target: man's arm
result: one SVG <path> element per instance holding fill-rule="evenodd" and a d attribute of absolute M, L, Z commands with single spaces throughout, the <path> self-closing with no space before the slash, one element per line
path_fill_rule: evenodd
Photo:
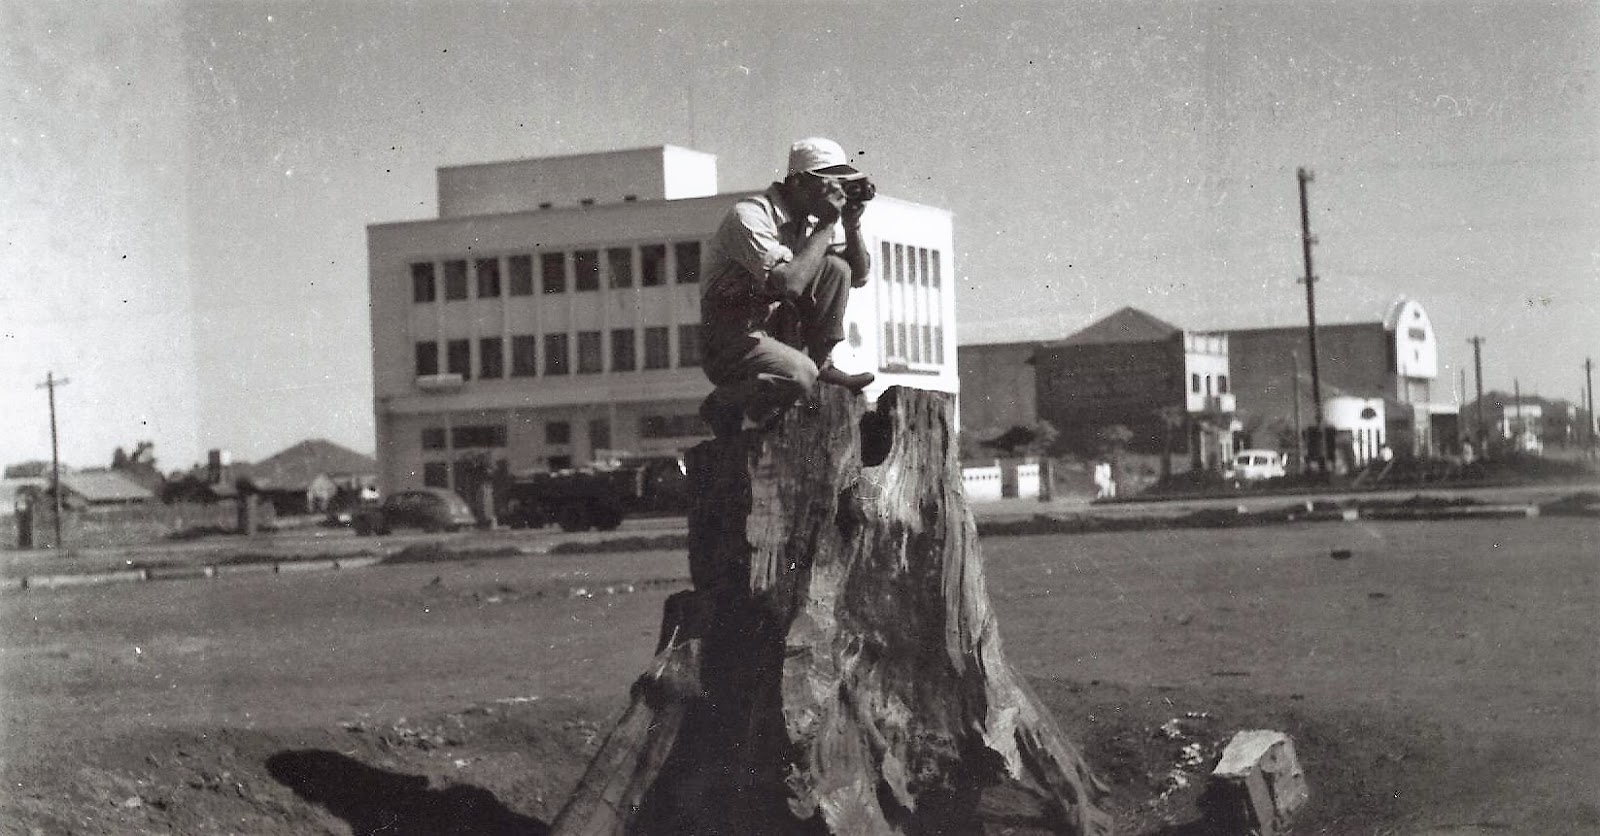
<path fill-rule="evenodd" d="M 860 218 L 865 206 L 860 203 L 845 203 L 841 196 L 832 217 L 819 217 L 817 226 L 810 233 L 789 262 L 774 267 L 770 273 L 771 287 L 787 296 L 792 295 L 804 287 L 809 277 L 815 275 L 833 244 L 835 223 L 843 222 L 845 230 L 845 245 L 841 254 L 851 270 L 851 283 L 853 287 L 865 286 L 870 268 L 870 257 L 861 235 Z"/>
<path fill-rule="evenodd" d="M 831 246 L 834 234 L 833 221 L 819 222 L 817 227 L 811 231 L 791 260 L 773 267 L 769 274 L 769 287 L 787 298 L 792 297 L 804 288 L 812 276 L 816 275 Z"/>
<path fill-rule="evenodd" d="M 851 270 L 851 287 L 859 288 L 866 284 L 870 270 L 870 254 L 861 237 L 860 219 L 865 209 L 865 202 L 848 202 L 841 208 L 841 219 L 844 226 L 846 240 L 843 255 Z"/>

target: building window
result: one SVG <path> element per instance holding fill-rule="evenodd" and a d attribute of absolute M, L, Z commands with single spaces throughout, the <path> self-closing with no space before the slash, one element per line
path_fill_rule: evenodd
<path fill-rule="evenodd" d="M 881 255 L 880 268 L 884 282 L 892 282 L 894 278 L 893 273 L 893 243 L 884 240 L 881 244 Z"/>
<path fill-rule="evenodd" d="M 669 333 L 667 327 L 646 327 L 644 331 L 644 368 L 648 370 L 669 368 L 670 364 L 669 350 Z"/>
<path fill-rule="evenodd" d="M 500 337 L 482 338 L 479 342 L 479 375 L 480 379 L 495 379 L 502 378 L 504 373 L 503 341 Z"/>
<path fill-rule="evenodd" d="M 632 249 L 628 247 L 608 248 L 606 254 L 610 288 L 629 288 L 633 286 L 632 262 Z"/>
<path fill-rule="evenodd" d="M 464 380 L 471 378 L 471 340 L 461 339 L 448 341 L 446 345 L 446 352 L 447 372 L 461 375 Z"/>
<path fill-rule="evenodd" d="M 699 324 L 685 324 L 678 326 L 679 346 L 679 367 L 699 367 L 702 363 L 700 328 Z"/>
<path fill-rule="evenodd" d="M 507 446 L 507 427 L 501 423 L 494 425 L 469 425 L 453 427 L 450 432 L 454 449 L 489 448 L 501 448 Z"/>
<path fill-rule="evenodd" d="M 499 265 L 499 259 L 478 259 L 475 263 L 477 274 L 477 294 L 479 298 L 498 298 L 501 294 L 501 287 Z"/>
<path fill-rule="evenodd" d="M 446 449 L 446 434 L 444 429 L 440 427 L 430 427 L 421 429 L 421 448 L 425 450 L 441 450 Z"/>
<path fill-rule="evenodd" d="M 932 286 L 937 289 L 941 287 L 941 253 L 937 250 L 931 251 L 931 276 Z"/>
<path fill-rule="evenodd" d="M 662 244 L 640 246 L 641 286 L 647 287 L 659 286 L 665 283 L 666 261 L 666 247 Z"/>
<path fill-rule="evenodd" d="M 935 358 L 935 362 L 941 364 L 945 363 L 945 350 L 944 345 L 943 330 L 941 326 L 935 325 L 933 328 L 933 338 Z"/>
<path fill-rule="evenodd" d="M 590 449 L 592 455 L 601 450 L 609 450 L 611 445 L 610 422 L 606 419 L 591 419 L 588 424 Z"/>
<path fill-rule="evenodd" d="M 512 337 L 512 362 L 511 373 L 513 377 L 525 377 L 537 375 L 536 359 L 537 355 L 537 337 L 532 335 L 517 335 Z"/>
<path fill-rule="evenodd" d="M 611 332 L 612 371 L 633 371 L 637 369 L 637 363 L 635 331 L 631 329 L 616 329 Z"/>
<path fill-rule="evenodd" d="M 578 250 L 573 253 L 574 277 L 574 290 L 579 291 L 593 291 L 599 289 L 599 273 L 598 250 Z"/>
<path fill-rule="evenodd" d="M 571 424 L 566 421 L 550 421 L 545 424 L 545 443 L 551 445 L 563 445 L 571 443 Z"/>
<path fill-rule="evenodd" d="M 565 375 L 569 373 L 568 358 L 568 335 L 563 334 L 545 334 L 544 339 L 545 376 L 559 375 Z"/>
<path fill-rule="evenodd" d="M 577 334 L 578 359 L 577 370 L 578 374 L 587 374 L 598 373 L 603 371 L 601 337 L 601 331 L 582 331 Z"/>
<path fill-rule="evenodd" d="M 531 255 L 512 255 L 508 259 L 509 285 L 509 296 L 527 296 L 533 293 L 532 261 Z"/>
<path fill-rule="evenodd" d="M 1205 394 L 1208 396 L 1212 395 L 1213 391 L 1213 378 L 1210 374 L 1204 376 Z"/>
<path fill-rule="evenodd" d="M 917 253 L 919 264 L 919 280 L 922 285 L 926 287 L 931 285 L 931 274 L 929 262 L 929 250 L 925 248 L 918 248 Z"/>
<path fill-rule="evenodd" d="M 1201 376 L 1197 373 L 1191 373 L 1191 392 L 1198 395 L 1201 391 Z"/>
<path fill-rule="evenodd" d="M 434 266 L 431 262 L 419 262 L 410 264 L 413 287 L 413 298 L 415 303 L 430 303 L 436 301 L 436 290 Z"/>
<path fill-rule="evenodd" d="M 447 488 L 449 483 L 448 462 L 425 462 L 423 468 L 423 482 L 426 487 Z"/>
<path fill-rule="evenodd" d="M 420 341 L 415 344 L 415 361 L 416 375 L 420 377 L 437 375 L 439 371 L 438 343 L 434 341 Z"/>
<path fill-rule="evenodd" d="M 565 268 L 565 253 L 545 253 L 541 255 L 541 265 L 542 287 L 544 293 L 549 294 L 565 292 L 566 285 Z"/>
<path fill-rule="evenodd" d="M 690 242 L 679 242 L 674 245 L 674 252 L 676 263 L 676 280 L 678 284 L 691 284 L 699 282 L 701 266 L 701 244 L 697 241 Z"/>
<path fill-rule="evenodd" d="M 1217 375 L 1217 388 L 1218 394 L 1229 394 L 1229 383 L 1227 375 Z"/>
<path fill-rule="evenodd" d="M 465 260 L 453 260 L 444 262 L 445 299 L 449 301 L 466 299 L 468 287 L 467 276 L 467 264 Z"/>

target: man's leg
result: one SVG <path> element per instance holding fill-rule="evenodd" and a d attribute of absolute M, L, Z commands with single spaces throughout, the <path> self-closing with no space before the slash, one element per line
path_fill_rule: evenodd
<path fill-rule="evenodd" d="M 787 407 L 808 392 L 818 379 L 817 365 L 804 353 L 765 334 L 747 337 L 707 360 L 705 372 L 717 387 L 700 410 L 718 436 L 738 431 L 767 425 Z"/>
<path fill-rule="evenodd" d="M 844 386 L 858 392 L 875 378 L 869 373 L 849 375 L 835 368 L 829 359 L 833 348 L 846 337 L 844 319 L 851 287 L 849 266 L 842 258 L 830 254 L 824 258 L 819 269 L 791 296 L 801 318 L 801 337 L 805 350 L 819 370 L 819 379 L 827 383 Z"/>

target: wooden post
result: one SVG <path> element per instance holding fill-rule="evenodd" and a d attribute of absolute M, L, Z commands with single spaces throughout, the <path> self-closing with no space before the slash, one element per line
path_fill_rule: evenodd
<path fill-rule="evenodd" d="M 689 520 L 691 589 L 667 599 L 656 658 L 632 688 L 632 701 L 552 825 L 554 835 L 575 836 L 738 833 L 870 836 L 877 834 L 979 832 L 976 799 L 985 787 L 1016 780 L 1047 799 L 1057 831 L 1072 834 L 1109 834 L 1110 818 L 1099 808 L 1106 791 L 1002 654 L 998 627 L 988 599 L 974 522 L 962 495 L 952 395 L 892 387 L 869 414 L 861 397 L 823 386 L 815 396 L 791 409 L 775 430 L 701 443 L 687 457 L 694 501 Z"/>

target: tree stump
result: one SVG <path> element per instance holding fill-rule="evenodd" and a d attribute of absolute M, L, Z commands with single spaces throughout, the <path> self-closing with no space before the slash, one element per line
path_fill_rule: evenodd
<path fill-rule="evenodd" d="M 997 624 L 989 603 L 974 522 L 963 501 L 952 395 L 892 387 L 869 413 L 862 398 L 833 387 L 824 387 L 791 410 L 774 430 L 709 441 L 690 450 L 689 560 L 693 588 L 666 601 L 657 656 L 632 689 L 632 701 L 553 824 L 553 833 L 568 836 L 967 834 L 981 832 L 977 800 L 984 788 L 1014 780 L 1046 799 L 1053 827 L 1066 834 L 1109 834 L 1109 817 L 1098 807 L 1106 791 L 1002 654 Z"/>

